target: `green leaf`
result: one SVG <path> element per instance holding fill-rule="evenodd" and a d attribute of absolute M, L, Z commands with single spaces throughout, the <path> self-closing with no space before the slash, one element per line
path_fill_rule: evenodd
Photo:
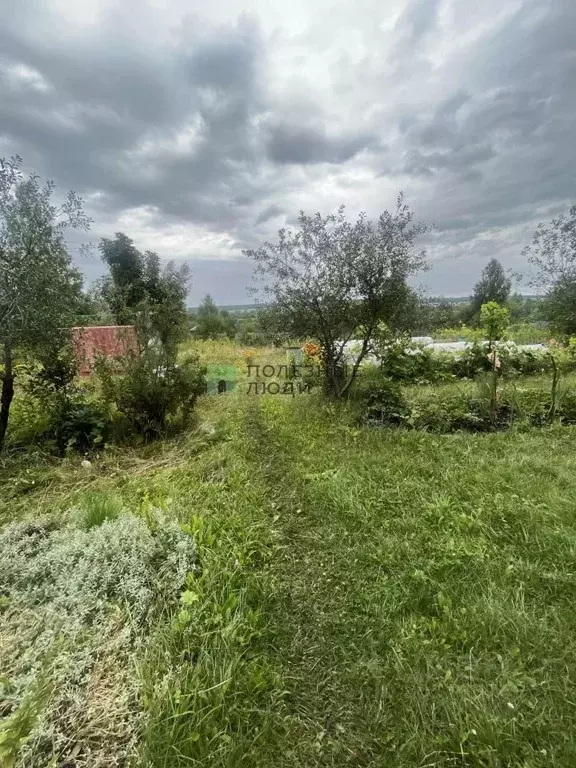
<path fill-rule="evenodd" d="M 181 601 L 185 606 L 189 606 L 196 602 L 200 599 L 198 594 L 191 590 L 187 590 L 182 593 L 181 597 Z"/>

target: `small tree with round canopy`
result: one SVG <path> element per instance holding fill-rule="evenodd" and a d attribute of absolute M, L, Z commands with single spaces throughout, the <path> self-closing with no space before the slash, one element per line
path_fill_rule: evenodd
<path fill-rule="evenodd" d="M 407 284 L 407 279 L 425 267 L 425 252 L 417 250 L 415 241 L 430 228 L 425 223 L 417 222 L 400 194 L 393 212 L 385 211 L 373 222 L 362 212 L 354 222 L 347 219 L 342 205 L 336 213 L 325 216 L 300 213 L 297 230 L 280 229 L 277 243 L 267 242 L 256 249 L 243 252 L 255 262 L 257 275 L 262 278 L 262 292 L 271 305 L 266 311 L 269 322 L 277 325 L 288 338 L 315 338 L 321 344 L 324 367 L 326 394 L 335 397 L 345 396 L 356 378 L 360 364 L 370 350 L 373 334 L 381 322 L 393 328 L 400 324 L 414 293 Z M 343 372 L 347 342 L 355 337 L 360 341 L 349 371 Z"/>

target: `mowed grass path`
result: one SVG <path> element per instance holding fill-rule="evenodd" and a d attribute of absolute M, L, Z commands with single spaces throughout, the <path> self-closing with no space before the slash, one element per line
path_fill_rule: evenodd
<path fill-rule="evenodd" d="M 558 428 L 506 434 L 437 436 L 424 433 L 358 429 L 347 425 L 347 414 L 308 397 L 250 397 L 240 394 L 203 399 L 199 419 L 214 425 L 174 441 L 98 460 L 88 475 L 74 465 L 34 469 L 24 480 L 6 478 L 3 515 L 64 510 L 85 493 L 119 493 L 129 507 L 158 503 L 180 519 L 196 538 L 203 572 L 188 588 L 189 601 L 158 626 L 137 661 L 145 713 L 138 766 L 224 768 L 312 768 L 323 766 L 368 766 L 376 768 L 576 766 L 576 429 Z"/>
<path fill-rule="evenodd" d="M 302 398 L 293 403 L 270 397 L 249 407 L 246 414 L 247 451 L 265 484 L 282 544 L 274 570 L 273 600 L 267 611 L 269 642 L 285 693 L 275 713 L 276 754 L 267 764 L 281 766 L 576 766 L 576 645 L 573 641 L 576 628 L 576 469 L 574 432 L 570 430 L 493 435 L 436 437 L 421 433 L 377 432 L 350 429 L 329 409 L 316 409 Z"/>

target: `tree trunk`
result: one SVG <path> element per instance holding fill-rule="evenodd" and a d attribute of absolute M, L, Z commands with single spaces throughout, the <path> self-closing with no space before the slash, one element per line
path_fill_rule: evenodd
<path fill-rule="evenodd" d="M 369 327 L 364 338 L 361 350 L 352 368 L 351 374 L 348 380 L 340 392 L 341 397 L 345 396 L 352 386 L 357 376 L 360 365 L 367 353 L 373 329 Z"/>
<path fill-rule="evenodd" d="M 344 366 L 341 362 L 335 363 L 335 362 L 330 363 L 325 372 L 325 394 L 329 397 L 335 399 L 342 397 L 343 391 L 345 384 L 345 371 Z"/>
<path fill-rule="evenodd" d="M 337 360 L 333 348 L 327 344 L 324 349 L 323 359 L 324 387 L 324 393 L 327 397 L 336 399 L 340 397 L 343 384 L 343 369 L 341 363 L 341 359 Z"/>
<path fill-rule="evenodd" d="M 2 388 L 0 398 L 0 453 L 3 447 L 8 424 L 9 413 L 14 394 L 14 380 L 11 349 L 10 344 L 6 342 L 4 348 L 4 371 L 2 375 Z"/>
<path fill-rule="evenodd" d="M 549 355 L 552 363 L 553 373 L 551 395 L 551 402 L 548 417 L 550 423 L 553 423 L 555 417 L 556 411 L 557 390 L 558 386 L 558 369 L 556 361 L 554 355 L 550 354 Z"/>

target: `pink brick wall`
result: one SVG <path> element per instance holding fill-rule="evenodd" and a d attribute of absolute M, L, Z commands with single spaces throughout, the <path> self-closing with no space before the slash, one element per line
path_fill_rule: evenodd
<path fill-rule="evenodd" d="M 138 347 L 135 329 L 133 326 L 96 326 L 92 327 L 75 327 L 70 330 L 79 372 L 81 376 L 90 375 L 95 358 L 99 355 L 103 355 L 107 357 L 121 357 L 131 354 L 137 354 Z"/>

